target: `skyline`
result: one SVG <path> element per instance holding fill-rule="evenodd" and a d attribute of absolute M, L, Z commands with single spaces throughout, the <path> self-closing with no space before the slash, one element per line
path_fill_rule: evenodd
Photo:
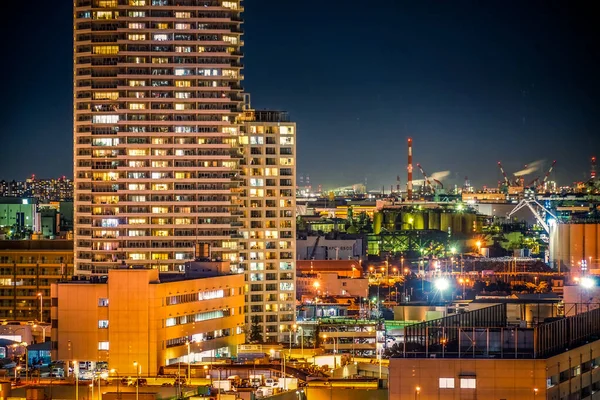
<path fill-rule="evenodd" d="M 339 7 L 343 2 L 292 4 L 267 0 L 245 4 L 244 89 L 251 94 L 254 108 L 286 109 L 298 124 L 298 175 L 309 175 L 314 186 L 322 184 L 324 188 L 367 182 L 371 190 L 394 184 L 398 174 L 406 185 L 406 137 L 414 139 L 414 163 L 421 163 L 427 173 L 450 170 L 446 185 L 461 184 L 466 175 L 475 186 L 494 186 L 501 176 L 496 163 L 501 160 L 509 175 L 535 160 L 545 160 L 548 167 L 556 159 L 555 178 L 563 186 L 582 179 L 589 170 L 589 157 L 600 154 L 600 142 L 593 137 L 600 126 L 600 119 L 594 113 L 600 82 L 595 71 L 599 53 L 591 44 L 597 30 L 585 5 L 541 4 L 514 5 L 497 9 L 490 5 L 475 5 L 465 2 L 443 5 L 428 2 L 398 5 L 386 0 L 376 8 Z M 8 46 L 17 59 L 28 59 L 31 47 L 37 50 L 36 60 L 57 60 L 42 66 L 38 63 L 12 63 L 6 95 L 14 100 L 2 132 L 4 145 L 0 154 L 2 179 L 24 179 L 33 173 L 40 177 L 72 176 L 71 4 L 42 4 L 27 13 L 38 24 L 12 27 L 21 38 Z M 544 174 L 546 167 L 527 178 Z"/>

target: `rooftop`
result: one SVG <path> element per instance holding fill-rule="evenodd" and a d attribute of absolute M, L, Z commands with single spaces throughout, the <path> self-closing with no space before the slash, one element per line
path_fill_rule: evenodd
<path fill-rule="evenodd" d="M 550 357 L 593 341 L 600 340 L 600 309 L 596 303 L 575 309 L 582 311 L 574 315 L 549 318 L 533 327 L 525 327 L 508 323 L 507 314 L 507 304 L 502 303 L 468 312 L 457 313 L 441 318 L 406 326 L 404 343 L 394 345 L 387 353 L 392 358 L 448 358 L 541 359 Z"/>

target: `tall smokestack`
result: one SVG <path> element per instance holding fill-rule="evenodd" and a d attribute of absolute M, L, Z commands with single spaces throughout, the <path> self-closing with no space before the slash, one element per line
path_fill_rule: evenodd
<path fill-rule="evenodd" d="M 413 183 L 412 185 L 413 177 L 412 152 L 412 138 L 408 138 L 408 155 L 407 178 L 407 199 L 410 200 L 412 199 Z"/>

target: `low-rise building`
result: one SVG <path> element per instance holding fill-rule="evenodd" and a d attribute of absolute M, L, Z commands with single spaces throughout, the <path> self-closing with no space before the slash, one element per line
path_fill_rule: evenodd
<path fill-rule="evenodd" d="M 137 370 L 134 361 L 141 370 L 141 376 L 155 376 L 161 367 L 180 362 L 197 362 L 206 357 L 229 357 L 235 354 L 236 346 L 244 343 L 244 276 L 240 274 L 225 274 L 230 269 L 227 262 L 206 262 L 202 269 L 197 266 L 193 274 L 163 276 L 155 269 L 112 269 L 106 276 L 55 284 L 52 288 L 52 322 L 57 326 L 52 335 L 54 359 L 100 362 L 106 362 L 109 369 L 114 369 L 121 375 L 136 374 Z"/>
<path fill-rule="evenodd" d="M 73 240 L 1 240 L 0 245 L 0 319 L 19 321 L 39 321 L 41 311 L 41 320 L 50 321 L 50 284 L 69 279 L 73 272 Z"/>
<path fill-rule="evenodd" d="M 600 390 L 600 309 L 595 309 L 570 316 L 551 317 L 533 326 L 510 323 L 507 313 L 507 304 L 496 304 L 469 312 L 455 314 L 442 318 L 406 326 L 404 340 L 387 349 L 390 360 L 389 400 L 414 398 L 419 400 L 482 399 L 592 399 L 593 394 Z"/>

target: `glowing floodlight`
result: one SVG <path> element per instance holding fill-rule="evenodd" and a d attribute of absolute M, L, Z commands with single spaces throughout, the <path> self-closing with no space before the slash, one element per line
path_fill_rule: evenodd
<path fill-rule="evenodd" d="M 443 291 L 447 290 L 450 286 L 450 282 L 447 279 L 443 278 L 438 278 L 434 283 L 435 288 L 439 291 Z"/>
<path fill-rule="evenodd" d="M 592 278 L 586 277 L 584 277 L 580 279 L 580 284 L 583 288 L 588 289 L 594 286 L 595 286 L 595 282 Z"/>

